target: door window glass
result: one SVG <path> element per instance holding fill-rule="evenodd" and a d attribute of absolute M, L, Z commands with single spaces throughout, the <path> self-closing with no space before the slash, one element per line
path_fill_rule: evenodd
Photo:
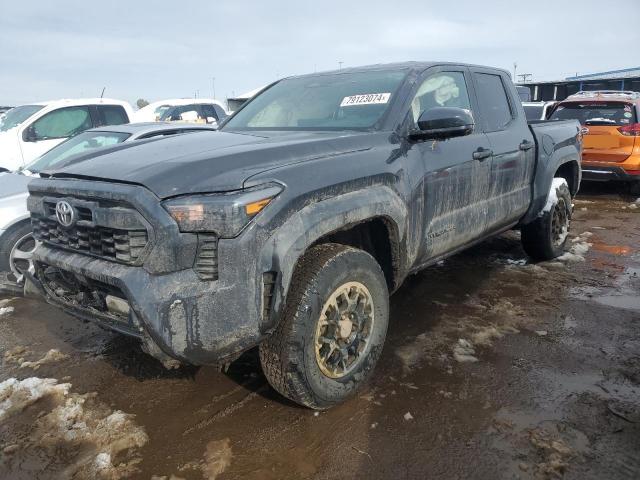
<path fill-rule="evenodd" d="M 128 117 L 123 107 L 118 105 L 107 105 L 103 106 L 97 106 L 101 117 L 102 125 L 119 125 L 129 123 Z"/>
<path fill-rule="evenodd" d="M 69 137 L 93 127 L 88 107 L 69 107 L 53 111 L 45 115 L 33 123 L 33 131 L 36 141 L 49 139 L 64 138 Z"/>
<path fill-rule="evenodd" d="M 485 131 L 490 132 L 502 130 L 512 120 L 513 116 L 507 95 L 500 75 L 479 73 L 475 73 L 474 76 L 477 88 L 478 102 L 484 121 Z"/>
<path fill-rule="evenodd" d="M 462 72 L 438 72 L 426 78 L 419 88 L 411 104 L 411 108 L 414 122 L 417 122 L 421 114 L 427 110 L 436 107 L 454 107 L 471 110 L 467 86 Z"/>

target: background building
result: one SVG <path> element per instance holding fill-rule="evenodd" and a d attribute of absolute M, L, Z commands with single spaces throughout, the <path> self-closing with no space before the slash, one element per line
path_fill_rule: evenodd
<path fill-rule="evenodd" d="M 530 88 L 532 101 L 538 101 L 563 100 L 568 96 L 581 91 L 606 90 L 621 90 L 640 91 L 640 67 L 618 70 L 568 77 L 563 80 L 521 83 L 516 84 Z"/>

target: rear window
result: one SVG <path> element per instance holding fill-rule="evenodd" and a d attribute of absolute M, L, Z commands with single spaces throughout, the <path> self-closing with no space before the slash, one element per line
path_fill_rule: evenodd
<path fill-rule="evenodd" d="M 116 105 L 98 105 L 98 111 L 100 112 L 101 120 L 101 126 L 119 125 L 129 123 L 129 120 L 125 110 L 122 106 Z"/>
<path fill-rule="evenodd" d="M 572 102 L 560 104 L 550 116 L 550 120 L 556 120 L 577 119 L 582 125 L 621 126 L 631 124 L 637 122 L 636 115 L 632 104 L 621 102 Z"/>

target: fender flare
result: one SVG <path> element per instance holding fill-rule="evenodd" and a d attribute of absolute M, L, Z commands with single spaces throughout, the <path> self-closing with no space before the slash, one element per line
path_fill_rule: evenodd
<path fill-rule="evenodd" d="M 260 262 L 262 272 L 271 271 L 281 272 L 277 284 L 277 293 L 274 298 L 273 312 L 280 312 L 285 301 L 292 277 L 299 260 L 309 247 L 326 235 L 371 219 L 381 218 L 389 222 L 396 231 L 398 246 L 405 242 L 406 224 L 408 218 L 407 207 L 396 192 L 389 187 L 380 185 L 331 197 L 316 203 L 311 203 L 291 215 L 273 234 L 265 243 L 261 251 Z M 279 316 L 272 314 L 270 319 L 263 319 L 263 322 L 271 323 Z"/>

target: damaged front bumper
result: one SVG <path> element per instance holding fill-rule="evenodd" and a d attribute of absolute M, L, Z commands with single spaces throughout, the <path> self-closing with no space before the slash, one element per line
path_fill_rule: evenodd
<path fill-rule="evenodd" d="M 142 267 L 128 266 L 49 247 L 40 244 L 34 253 L 36 275 L 29 275 L 25 289 L 27 294 L 44 296 L 48 302 L 58 306 L 74 316 L 98 323 L 107 328 L 141 339 L 146 351 L 165 363 L 170 360 L 199 365 L 217 365 L 231 361 L 241 353 L 259 342 L 264 335 L 260 330 L 258 308 L 252 300 L 252 283 L 243 274 L 248 273 L 246 269 L 238 268 L 220 272 L 220 279 L 212 282 L 201 280 L 192 268 L 160 275 L 151 275 Z"/>
<path fill-rule="evenodd" d="M 141 339 L 145 350 L 163 361 L 169 359 L 197 365 L 214 365 L 228 362 L 260 341 L 269 327 L 264 324 L 262 279 L 257 262 L 247 262 L 247 256 L 261 250 L 252 227 L 234 239 L 226 240 L 182 232 L 154 194 L 140 186 L 78 180 L 36 180 L 29 184 L 30 194 L 28 204 L 35 235 L 39 243 L 33 255 L 36 274 L 30 276 L 25 291 L 36 292 L 73 315 Z M 53 209 L 59 200 L 67 201 L 79 215 L 75 226 L 66 229 L 59 226 Z"/>

